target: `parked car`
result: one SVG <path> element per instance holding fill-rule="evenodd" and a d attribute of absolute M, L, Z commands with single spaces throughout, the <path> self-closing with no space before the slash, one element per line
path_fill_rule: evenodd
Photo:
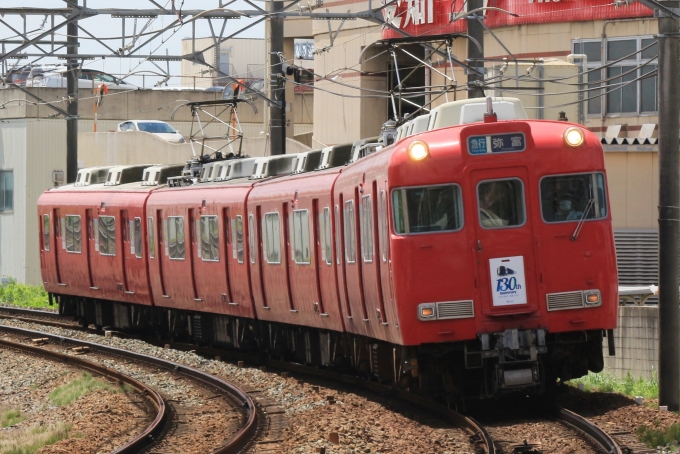
<path fill-rule="evenodd" d="M 174 143 L 185 143 L 186 141 L 180 132 L 175 130 L 171 125 L 163 121 L 151 120 L 128 120 L 119 124 L 117 128 L 117 132 L 140 131 L 150 133 L 166 141 Z"/>
<path fill-rule="evenodd" d="M 109 90 L 135 90 L 140 87 L 98 70 L 86 69 L 82 69 L 80 74 L 78 87 L 81 89 L 93 89 L 104 83 Z M 67 87 L 67 68 L 63 67 L 56 70 L 32 76 L 25 85 L 35 87 L 58 87 L 63 88 Z"/>
<path fill-rule="evenodd" d="M 26 86 L 28 81 L 35 77 L 39 76 L 46 72 L 50 72 L 65 68 L 62 64 L 46 64 L 44 65 L 27 65 L 15 68 L 9 69 L 4 77 L 6 83 L 14 83 L 20 86 Z"/>

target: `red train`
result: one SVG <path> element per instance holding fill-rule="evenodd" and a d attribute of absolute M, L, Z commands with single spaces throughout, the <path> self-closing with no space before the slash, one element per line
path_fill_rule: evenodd
<path fill-rule="evenodd" d="M 135 167 L 82 169 L 82 182 L 46 191 L 38 200 L 42 272 L 45 288 L 58 301 L 61 314 L 79 316 L 84 323 L 139 330 L 237 348 L 258 348 L 272 355 L 321 366 L 350 368 L 402 387 L 416 387 L 451 398 L 496 396 L 507 391 L 540 392 L 558 379 L 565 380 L 603 369 L 602 336 L 615 327 L 618 302 L 616 263 L 602 147 L 598 138 L 574 124 L 528 120 L 518 100 L 499 97 L 490 106 L 476 99 L 447 103 L 400 127 L 394 139 L 386 129 L 379 138 L 302 154 L 260 158 L 233 158 L 194 165 L 193 174 L 180 176 L 176 166 Z"/>

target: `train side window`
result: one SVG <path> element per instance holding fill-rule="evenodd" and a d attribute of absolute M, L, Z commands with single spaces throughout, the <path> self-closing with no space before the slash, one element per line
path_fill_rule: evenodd
<path fill-rule="evenodd" d="M 110 256 L 116 256 L 116 224 L 114 216 L 99 216 L 98 223 L 99 251 L 101 255 Z"/>
<path fill-rule="evenodd" d="M 347 263 L 356 263 L 356 236 L 354 208 L 354 200 L 345 201 L 344 214 L 344 228 L 345 254 Z"/>
<path fill-rule="evenodd" d="M 168 218 L 168 236 L 167 240 L 170 259 L 177 260 L 184 260 L 186 253 L 186 239 L 184 229 L 184 216 L 172 216 Z"/>
<path fill-rule="evenodd" d="M 44 251 L 49 252 L 50 250 L 50 219 L 49 214 L 43 214 L 43 231 Z"/>
<path fill-rule="evenodd" d="M 232 219 L 232 242 L 233 258 L 237 259 L 238 263 L 244 263 L 244 256 L 243 233 L 243 219 L 242 215 L 236 215 L 235 219 Z"/>
<path fill-rule="evenodd" d="M 372 196 L 370 195 L 363 195 L 361 203 L 360 224 L 360 228 L 362 256 L 364 263 L 370 263 L 373 261 L 374 249 L 373 217 Z"/>
<path fill-rule="evenodd" d="M 281 264 L 280 226 L 279 213 L 277 212 L 273 212 L 265 214 L 263 231 L 265 231 L 264 238 L 265 257 L 268 264 Z"/>
<path fill-rule="evenodd" d="M 293 210 L 293 237 L 294 259 L 296 264 L 309 264 L 311 259 L 310 248 L 309 221 L 308 216 L 308 210 Z"/>
<path fill-rule="evenodd" d="M 255 222 L 254 215 L 250 214 L 249 217 L 249 247 L 250 263 L 255 265 L 256 261 L 257 252 L 256 249 L 256 227 Z"/>
<path fill-rule="evenodd" d="M 339 205 L 335 205 L 334 209 L 335 213 L 335 220 L 336 242 L 336 260 L 338 266 L 341 262 L 341 255 L 342 251 L 341 246 L 341 239 L 340 216 L 340 212 Z"/>
<path fill-rule="evenodd" d="M 387 248 L 388 230 L 387 225 L 388 221 L 387 216 L 387 210 L 386 191 L 381 189 L 380 194 L 380 198 L 379 202 L 380 206 L 380 221 L 381 225 L 380 232 L 380 241 L 382 253 L 382 258 L 383 262 L 387 262 Z"/>
<path fill-rule="evenodd" d="M 148 217 L 147 224 L 148 235 L 149 253 L 149 257 L 154 260 L 155 257 L 155 251 L 154 222 L 153 217 Z"/>
<path fill-rule="evenodd" d="M 460 186 L 453 184 L 432 186 L 403 188 L 392 190 L 392 202 L 395 233 L 400 234 L 430 233 L 448 231 L 455 231 L 461 229 L 463 224 L 463 210 Z"/>
<path fill-rule="evenodd" d="M 552 176 L 541 179 L 540 185 L 541 207 L 543 220 L 548 223 L 572 221 L 577 221 L 581 219 L 599 219 L 607 217 L 607 210 L 604 177 L 602 173 Z"/>
<path fill-rule="evenodd" d="M 78 215 L 66 215 L 65 220 L 65 233 L 66 251 L 72 253 L 82 253 L 82 234 L 81 217 Z"/>
<path fill-rule="evenodd" d="M 330 216 L 330 207 L 324 207 L 324 212 L 319 214 L 320 222 L 319 221 L 320 231 L 320 236 L 322 251 L 322 260 L 328 265 L 332 265 L 332 226 Z"/>
<path fill-rule="evenodd" d="M 141 236 L 142 224 L 141 218 L 135 216 L 134 223 L 134 234 L 135 256 L 138 258 L 142 258 L 142 240 Z"/>
<path fill-rule="evenodd" d="M 523 186 L 522 180 L 516 179 L 506 179 L 502 180 L 483 181 L 478 184 L 477 188 L 479 215 L 479 222 L 482 227 L 488 229 L 493 229 L 518 226 L 525 224 L 525 216 Z"/>
<path fill-rule="evenodd" d="M 203 261 L 219 261 L 219 229 L 217 216 L 201 216 L 199 236 L 200 234 L 201 250 L 201 257 Z"/>

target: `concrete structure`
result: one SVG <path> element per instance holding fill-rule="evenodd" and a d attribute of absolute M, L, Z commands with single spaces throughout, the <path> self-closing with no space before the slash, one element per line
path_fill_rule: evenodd
<path fill-rule="evenodd" d="M 605 370 L 618 378 L 625 378 L 629 372 L 634 378 L 641 377 L 648 379 L 658 370 L 658 307 L 623 306 L 619 308 L 618 330 L 613 331 L 616 345 L 616 356 L 608 357 L 607 339 L 604 343 Z"/>

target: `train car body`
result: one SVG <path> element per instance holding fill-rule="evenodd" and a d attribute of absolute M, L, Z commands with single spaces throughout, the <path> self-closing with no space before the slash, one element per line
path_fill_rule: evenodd
<path fill-rule="evenodd" d="M 43 272 L 46 287 L 70 313 L 89 321 L 88 312 L 72 306 L 111 301 L 118 312 L 143 310 L 149 317 L 138 317 L 131 327 L 240 348 L 257 348 L 278 356 L 324 366 L 349 367 L 403 387 L 434 391 L 451 398 L 497 396 L 505 392 L 543 392 L 546 386 L 603 369 L 603 334 L 615 329 L 618 303 L 615 253 L 602 149 L 598 138 L 574 124 L 528 120 L 519 102 L 505 97 L 488 105 L 472 100 L 444 104 L 413 124 L 402 126 L 395 144 L 358 142 L 290 157 L 273 157 L 247 161 L 253 176 L 229 181 L 199 183 L 137 192 L 115 189 L 106 196 L 97 189 L 48 191 L 39 201 Z M 116 247 L 129 252 L 112 259 L 99 253 L 71 257 L 54 220 L 75 209 L 85 219 L 113 216 L 123 232 Z M 125 242 L 139 218 L 144 242 L 133 249 Z M 310 156 L 320 161 L 314 171 Z"/>

